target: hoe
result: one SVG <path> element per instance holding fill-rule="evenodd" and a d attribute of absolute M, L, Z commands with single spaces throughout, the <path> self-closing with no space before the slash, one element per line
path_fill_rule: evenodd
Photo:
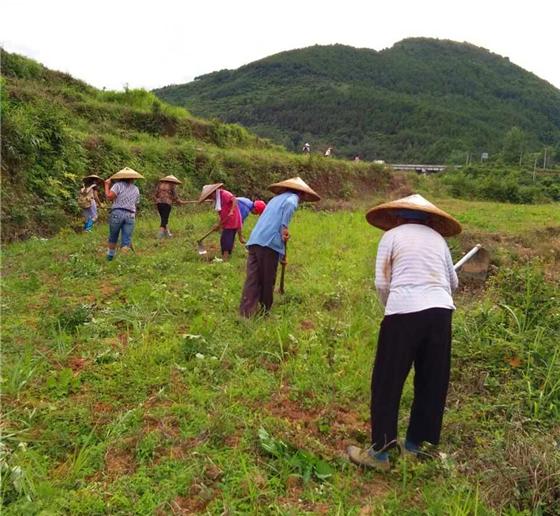
<path fill-rule="evenodd" d="M 457 272 L 460 268 L 465 273 L 470 276 L 477 279 L 486 279 L 490 260 L 490 256 L 487 250 L 482 247 L 481 244 L 478 244 L 467 253 L 454 265 L 454 268 Z"/>

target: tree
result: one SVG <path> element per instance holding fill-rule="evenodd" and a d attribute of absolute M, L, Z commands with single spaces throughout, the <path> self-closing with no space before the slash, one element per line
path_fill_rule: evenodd
<path fill-rule="evenodd" d="M 521 156 L 525 149 L 526 139 L 525 133 L 518 127 L 514 126 L 505 135 L 503 142 L 502 154 L 505 162 L 511 164 L 519 162 Z"/>

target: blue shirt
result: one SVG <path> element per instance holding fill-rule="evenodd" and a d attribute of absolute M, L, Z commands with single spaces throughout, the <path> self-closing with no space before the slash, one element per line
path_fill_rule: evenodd
<path fill-rule="evenodd" d="M 243 197 L 237 197 L 238 206 L 241 214 L 242 222 L 244 222 L 251 212 L 253 208 L 254 203 L 250 199 Z"/>
<path fill-rule="evenodd" d="M 264 247 L 268 247 L 283 255 L 285 254 L 285 246 L 281 236 L 282 227 L 288 227 L 290 221 L 294 213 L 298 206 L 299 198 L 297 194 L 290 192 L 285 192 L 272 198 L 255 226 L 246 245 L 259 245 Z"/>

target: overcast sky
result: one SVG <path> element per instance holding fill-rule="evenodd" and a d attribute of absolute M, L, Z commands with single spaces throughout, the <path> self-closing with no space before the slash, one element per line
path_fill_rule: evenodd
<path fill-rule="evenodd" d="M 234 68 L 281 51 L 313 45 L 338 43 L 381 50 L 406 37 L 421 36 L 467 41 L 502 55 L 560 88 L 560 40 L 558 35 L 560 15 L 560 0 L 444 0 L 295 1 L 239 0 L 100 0 L 86 2 L 78 0 L 1 0 L 0 42 L 5 49 L 32 57 L 49 67 L 67 72 L 95 86 L 121 90 L 125 82 L 131 87 L 151 88 L 191 81 L 195 76 L 225 68 Z"/>

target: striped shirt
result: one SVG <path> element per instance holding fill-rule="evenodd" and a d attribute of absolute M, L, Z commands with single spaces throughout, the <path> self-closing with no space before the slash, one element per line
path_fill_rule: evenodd
<path fill-rule="evenodd" d="M 138 187 L 134 184 L 123 181 L 118 181 L 112 186 L 111 191 L 115 193 L 117 196 L 113 202 L 111 210 L 122 209 L 134 213 L 136 212 L 136 206 L 139 202 L 140 194 Z"/>
<path fill-rule="evenodd" d="M 441 235 L 430 227 L 419 224 L 404 224 L 385 232 L 379 243 L 376 262 L 375 283 L 378 294 L 385 307 L 385 315 L 416 312 L 435 307 L 455 309 L 451 293 L 458 287 L 458 280 L 447 243 Z"/>

